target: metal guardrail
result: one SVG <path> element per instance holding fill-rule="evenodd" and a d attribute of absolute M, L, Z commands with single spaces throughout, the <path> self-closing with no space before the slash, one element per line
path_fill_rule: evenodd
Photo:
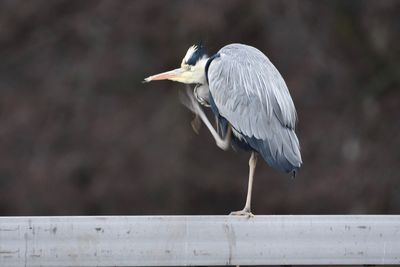
<path fill-rule="evenodd" d="M 263 216 L 259 215 L 249 219 L 235 216 L 110 216 L 20 217 L 0 217 L 0 266 L 161 266 L 212 265 L 280 265 L 314 264 L 318 265 L 343 264 L 400 264 L 400 215 L 390 215 L 298 216 Z"/>

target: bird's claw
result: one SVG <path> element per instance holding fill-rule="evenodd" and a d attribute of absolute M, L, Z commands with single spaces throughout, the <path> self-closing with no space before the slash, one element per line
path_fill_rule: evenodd
<path fill-rule="evenodd" d="M 248 209 L 244 209 L 239 211 L 234 211 L 229 214 L 231 216 L 246 216 L 248 218 L 253 218 L 255 215 Z"/>
<path fill-rule="evenodd" d="M 196 114 L 193 120 L 191 121 L 191 125 L 193 129 L 196 134 L 199 134 L 199 131 L 201 126 L 201 122 L 199 116 Z"/>

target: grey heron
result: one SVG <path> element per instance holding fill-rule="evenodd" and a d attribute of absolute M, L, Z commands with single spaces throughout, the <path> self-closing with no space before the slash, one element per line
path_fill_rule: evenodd
<path fill-rule="evenodd" d="M 258 154 L 273 168 L 295 175 L 302 164 L 299 141 L 295 132 L 295 126 L 297 118 L 296 110 L 285 81 L 270 60 L 259 50 L 251 46 L 240 44 L 230 44 L 225 46 L 212 56 L 207 58 L 202 45 L 196 45 L 189 48 L 179 68 L 145 78 L 145 82 L 167 79 L 187 84 L 196 84 L 190 101 L 187 105 L 205 124 L 214 138 L 218 147 L 226 151 L 230 146 L 250 151 L 248 185 L 247 196 L 245 206 L 242 210 L 230 213 L 234 215 L 240 215 L 253 216 L 251 212 L 251 200 L 253 179 L 257 161 Z M 200 105 L 210 107 L 216 119 L 216 130 L 211 124 Z"/>

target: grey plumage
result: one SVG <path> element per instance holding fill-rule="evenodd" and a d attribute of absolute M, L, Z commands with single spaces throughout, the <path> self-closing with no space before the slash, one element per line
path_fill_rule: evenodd
<path fill-rule="evenodd" d="M 232 125 L 234 134 L 239 140 L 243 141 L 256 151 L 273 167 L 288 172 L 296 171 L 302 165 L 299 142 L 294 130 L 297 117 L 295 108 L 286 85 L 279 72 L 264 54 L 254 47 L 240 44 L 231 44 L 224 47 L 218 52 L 219 56 L 213 59 L 208 68 L 208 79 L 210 94 L 220 115 Z"/>

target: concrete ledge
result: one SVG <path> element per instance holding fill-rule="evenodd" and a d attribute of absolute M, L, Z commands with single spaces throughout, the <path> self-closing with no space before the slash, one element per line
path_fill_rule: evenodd
<path fill-rule="evenodd" d="M 289 265 L 312 264 L 320 265 L 339 264 L 400 264 L 400 215 L 394 215 L 294 216 L 258 216 L 249 219 L 240 217 L 222 216 L 93 216 L 37 217 L 0 217 L 0 266 L 174 266 L 197 265 Z"/>

